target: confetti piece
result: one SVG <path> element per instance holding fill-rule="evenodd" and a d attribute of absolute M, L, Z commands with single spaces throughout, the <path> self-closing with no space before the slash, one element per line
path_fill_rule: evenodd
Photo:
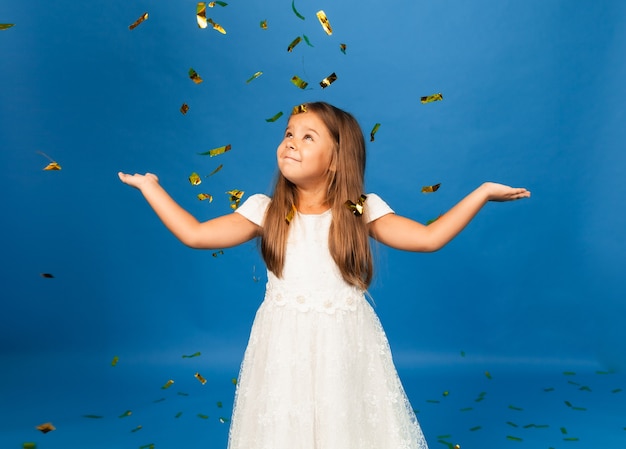
<path fill-rule="evenodd" d="M 292 206 L 290 210 L 287 214 L 285 218 L 285 219 L 288 225 L 294 218 L 297 211 L 296 206 L 292 204 Z"/>
<path fill-rule="evenodd" d="M 568 383 L 576 386 L 580 386 L 580 384 L 576 382 L 569 380 Z"/>
<path fill-rule="evenodd" d="M 603 375 L 608 375 L 613 373 L 609 371 L 608 371 L 596 371 L 596 374 Z"/>
<path fill-rule="evenodd" d="M 356 204 L 349 200 L 348 200 L 343 204 L 356 216 L 360 216 L 363 214 L 364 208 L 364 203 L 367 198 L 364 194 L 362 194 Z"/>
<path fill-rule="evenodd" d="M 130 410 L 125 411 L 123 414 L 122 414 L 117 417 L 119 418 L 124 418 L 129 416 L 132 415 L 132 411 Z"/>
<path fill-rule="evenodd" d="M 195 353 L 188 355 L 182 355 L 182 358 L 186 359 L 187 358 L 193 358 L 197 357 L 201 355 L 201 352 L 195 352 Z"/>
<path fill-rule="evenodd" d="M 170 380 L 167 381 L 166 384 L 165 384 L 160 388 L 164 389 L 168 389 L 172 385 L 174 384 L 174 381 L 170 379 Z"/>
<path fill-rule="evenodd" d="M 166 400 L 166 398 L 159 398 L 161 399 L 154 400 L 153 403 L 158 403 L 162 402 Z"/>
<path fill-rule="evenodd" d="M 16 24 L 0 24 L 0 30 L 6 30 L 14 26 Z"/>
<path fill-rule="evenodd" d="M 189 177 L 189 181 L 193 186 L 198 185 L 202 183 L 200 176 L 195 172 L 193 172 Z"/>
<path fill-rule="evenodd" d="M 343 43 L 341 43 L 340 46 L 340 51 L 344 54 L 346 54 L 347 45 Z"/>
<path fill-rule="evenodd" d="M 189 106 L 185 103 L 183 103 L 180 108 L 180 112 L 185 116 L 189 109 Z"/>
<path fill-rule="evenodd" d="M 303 39 L 305 40 L 306 44 L 310 46 L 310 47 L 314 47 L 314 45 L 312 45 L 308 37 L 307 36 L 303 34 Z"/>
<path fill-rule="evenodd" d="M 295 6 L 295 0 L 292 0 L 292 9 L 296 16 L 302 20 L 305 20 L 305 17 L 300 14 L 297 10 Z"/>
<path fill-rule="evenodd" d="M 186 397 L 190 395 L 189 394 L 184 392 L 177 392 L 178 395 Z"/>
<path fill-rule="evenodd" d="M 221 164 L 208 175 L 206 176 L 208 177 L 212 176 L 218 172 L 223 168 L 223 164 Z"/>
<path fill-rule="evenodd" d="M 54 278 L 54 276 L 52 274 L 48 273 L 40 273 L 41 277 L 46 278 Z"/>
<path fill-rule="evenodd" d="M 114 356 L 111 362 L 111 366 L 116 366 L 118 364 L 119 360 L 119 356 Z"/>
<path fill-rule="evenodd" d="M 205 193 L 199 193 L 197 196 L 198 199 L 202 201 L 204 200 L 208 200 L 210 204 L 213 200 L 213 199 L 212 195 Z"/>
<path fill-rule="evenodd" d="M 299 76 L 295 75 L 291 78 L 291 81 L 295 86 L 301 88 L 299 89 L 304 89 L 307 87 L 308 83 L 300 78 Z"/>
<path fill-rule="evenodd" d="M 273 116 L 264 120 L 267 122 L 274 122 L 280 118 L 283 114 L 282 110 Z"/>
<path fill-rule="evenodd" d="M 188 72 L 190 78 L 194 83 L 199 84 L 203 82 L 203 80 L 196 71 L 192 68 L 190 68 Z"/>
<path fill-rule="evenodd" d="M 439 400 L 435 400 L 429 399 L 425 401 L 428 403 L 439 404 L 440 402 Z"/>
<path fill-rule="evenodd" d="M 518 437 L 507 435 L 506 438 L 507 440 L 521 442 L 523 441 L 523 439 Z"/>
<path fill-rule="evenodd" d="M 40 431 L 45 434 L 51 431 L 57 430 L 56 429 L 56 428 L 52 423 L 48 422 L 49 423 L 44 423 L 37 426 L 36 425 L 36 429 Z"/>
<path fill-rule="evenodd" d="M 441 440 L 448 439 L 452 437 L 452 435 L 448 434 L 444 435 L 437 436 L 437 439 Z"/>
<path fill-rule="evenodd" d="M 381 125 L 380 123 L 376 123 L 370 133 L 370 140 L 372 143 L 375 139 L 375 135 L 378 131 Z"/>
<path fill-rule="evenodd" d="M 566 434 L 568 433 L 566 428 L 565 427 L 561 427 L 560 429 L 561 433 L 565 435 Z"/>
<path fill-rule="evenodd" d="M 441 184 L 442 183 L 438 183 L 438 184 L 426 186 L 423 186 L 421 190 L 422 193 L 431 193 L 436 192 L 439 188 Z M 486 371 L 485 374 L 489 379 L 490 377 L 489 372 Z"/>
<path fill-rule="evenodd" d="M 32 442 L 24 442 L 22 446 L 23 449 L 36 449 L 36 443 Z"/>
<path fill-rule="evenodd" d="M 572 407 L 572 410 L 581 411 L 585 411 L 588 409 L 584 407 L 580 407 L 576 406 L 578 407 Z"/>
<path fill-rule="evenodd" d="M 224 424 L 228 422 L 230 420 L 227 418 L 223 417 L 219 417 L 219 419 L 220 423 Z"/>
<path fill-rule="evenodd" d="M 337 76 L 335 72 L 334 72 L 320 82 L 320 85 L 322 88 L 323 89 L 329 86 L 334 82 L 337 80 Z"/>
<path fill-rule="evenodd" d="M 553 387 L 547 387 L 549 388 L 544 388 L 544 391 L 547 392 L 551 392 L 555 390 Z"/>
<path fill-rule="evenodd" d="M 129 26 L 129 30 L 133 30 L 135 28 L 144 21 L 148 19 L 148 13 L 146 12 L 141 16 L 133 23 Z"/>
<path fill-rule="evenodd" d="M 253 77 L 251 77 L 247 80 L 246 81 L 247 84 L 261 76 L 263 73 L 262 71 L 258 71 L 251 76 Z"/>
<path fill-rule="evenodd" d="M 140 448 L 138 449 L 154 449 L 155 447 L 154 443 L 151 443 L 146 445 L 140 446 Z"/>
<path fill-rule="evenodd" d="M 565 441 L 579 441 L 579 438 L 577 437 L 567 437 L 562 439 Z"/>
<path fill-rule="evenodd" d="M 226 192 L 226 194 L 230 195 L 229 201 L 231 202 L 230 206 L 233 210 L 237 209 L 244 194 L 244 191 L 238 190 L 234 189 L 236 190 L 231 190 Z"/>
<path fill-rule="evenodd" d="M 519 427 L 518 425 L 512 422 L 508 421 L 507 420 L 506 424 L 516 428 Z"/>
<path fill-rule="evenodd" d="M 433 192 L 437 190 L 439 188 L 440 184 L 437 184 L 433 186 L 424 187 L 422 188 L 422 192 L 426 192 L 424 190 L 425 188 L 429 188 L 433 190 L 430 191 Z M 490 381 L 492 378 L 492 376 L 489 371 L 485 371 L 485 375 Z"/>
<path fill-rule="evenodd" d="M 471 431 L 476 431 L 482 429 L 482 426 L 476 426 L 469 429 Z"/>
<path fill-rule="evenodd" d="M 564 401 L 565 405 L 568 407 L 572 407 L 572 404 L 568 401 Z"/>
<path fill-rule="evenodd" d="M 208 155 L 212 157 L 223 154 L 231 150 L 231 144 L 227 144 L 227 145 L 216 148 L 213 149 L 206 152 L 200 153 L 197 154 L 201 155 Z"/>
<path fill-rule="evenodd" d="M 175 416 L 175 418 L 180 418 L 182 416 L 183 412 L 178 412 Z"/>
<path fill-rule="evenodd" d="M 260 23 L 260 28 L 264 30 L 267 30 L 268 26 L 267 20 L 262 20 Z"/>
<path fill-rule="evenodd" d="M 307 108 L 306 104 L 299 104 L 301 105 L 294 106 L 292 110 L 292 115 L 297 115 L 295 114 L 303 113 L 307 112 Z"/>
<path fill-rule="evenodd" d="M 299 36 L 298 36 L 290 43 L 287 49 L 288 52 L 292 52 L 292 51 L 302 40 L 303 39 Z"/>
<path fill-rule="evenodd" d="M 473 407 L 464 407 L 466 408 L 461 408 L 460 411 L 463 412 L 472 411 L 473 409 Z"/>
<path fill-rule="evenodd" d="M 624 391 L 620 388 L 618 388 L 613 390 L 610 392 L 614 394 L 616 393 L 620 393 L 618 392 Z"/>
<path fill-rule="evenodd" d="M 218 250 L 220 251 L 214 252 L 212 254 L 213 257 L 218 257 L 219 255 L 223 255 L 224 253 L 224 251 L 222 250 Z"/>
<path fill-rule="evenodd" d="M 205 420 L 209 418 L 209 416 L 204 414 L 199 414 L 201 413 L 197 414 L 197 418 L 198 417 L 202 419 L 206 419 Z"/>
<path fill-rule="evenodd" d="M 420 99 L 421 103 L 424 104 L 442 100 L 443 98 L 442 94 L 440 93 L 439 93 L 427 96 L 422 96 Z"/>
<path fill-rule="evenodd" d="M 213 29 L 221 33 L 222 34 L 226 34 L 226 30 L 220 25 L 216 23 L 210 18 L 209 19 L 208 17 L 207 22 L 212 25 Z"/>
<path fill-rule="evenodd" d="M 466 355 L 465 351 L 460 351 L 460 353 L 461 357 L 465 357 Z"/>
<path fill-rule="evenodd" d="M 232 378 L 231 381 L 232 384 L 236 386 L 238 382 L 237 378 Z"/>
<path fill-rule="evenodd" d="M 198 4 L 197 2 L 196 13 L 198 27 L 203 29 L 207 28 L 206 9 L 206 4 L 203 2 L 199 2 Z"/>
<path fill-rule="evenodd" d="M 205 378 L 197 372 L 197 373 L 194 374 L 194 378 L 195 376 L 203 385 L 207 382 Z"/>
<path fill-rule="evenodd" d="M 142 425 L 139 425 L 130 431 L 133 433 L 134 433 L 142 429 Z"/>
<path fill-rule="evenodd" d="M 570 371 L 567 371 L 563 372 L 563 375 L 568 376 L 572 376 L 576 375 L 576 372 Z"/>
<path fill-rule="evenodd" d="M 439 219 L 442 215 L 440 215 L 436 217 L 428 220 L 429 221 L 426 221 L 425 225 L 427 226 L 433 223 Z"/>
<path fill-rule="evenodd" d="M 579 389 L 579 391 L 586 391 L 590 392 L 592 391 L 590 387 L 588 386 L 581 386 Z"/>
<path fill-rule="evenodd" d="M 46 171 L 56 171 L 61 170 L 61 166 L 46 154 L 44 152 L 38 151 L 37 152 L 37 153 L 42 155 L 47 158 L 50 162 L 43 170 Z"/>
<path fill-rule="evenodd" d="M 449 396 L 449 391 L 445 391 L 441 394 L 445 397 Z"/>
<path fill-rule="evenodd" d="M 521 411 L 523 411 L 523 408 L 518 407 L 511 405 L 509 405 L 508 408 L 512 410 Z"/>
<path fill-rule="evenodd" d="M 223 403 L 221 401 L 218 401 L 217 403 L 216 401 L 216 405 L 218 408 L 222 408 L 223 407 Z"/>
<path fill-rule="evenodd" d="M 216 4 L 222 7 L 228 6 L 226 5 L 228 4 L 222 1 L 211 1 L 213 2 L 209 2 L 208 5 L 211 8 L 213 8 Z"/>
<path fill-rule="evenodd" d="M 327 34 L 328 35 L 332 35 L 332 28 L 328 20 L 328 19 L 323 10 L 321 10 L 316 13 L 316 15 L 320 22 L 324 30 Z"/>
<path fill-rule="evenodd" d="M 86 414 L 88 415 L 83 415 L 84 418 L 95 419 L 101 419 L 104 417 L 100 415 Z"/>

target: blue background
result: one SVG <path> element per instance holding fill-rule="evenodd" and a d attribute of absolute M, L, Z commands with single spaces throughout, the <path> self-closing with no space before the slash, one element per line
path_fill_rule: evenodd
<path fill-rule="evenodd" d="M 231 211 L 226 190 L 270 193 L 276 169 L 274 153 L 293 105 L 322 99 L 355 114 L 367 136 L 376 123 L 382 124 L 373 142 L 368 142 L 367 190 L 379 193 L 398 213 L 423 222 L 438 216 L 475 187 L 488 180 L 530 188 L 531 200 L 488 205 L 456 240 L 435 254 L 409 254 L 374 245 L 378 266 L 371 292 L 388 335 L 400 375 L 431 447 L 459 444 L 464 448 L 623 447 L 626 443 L 626 355 L 625 304 L 626 220 L 621 201 L 625 196 L 626 4 L 619 1 L 390 1 L 295 2 L 301 21 L 288 2 L 233 1 L 206 11 L 228 34 L 196 27 L 195 1 L 2 2 L 0 22 L 16 24 L 0 33 L 0 188 L 1 192 L 0 448 L 17 448 L 31 440 L 41 449 L 70 448 L 225 447 L 237 373 L 254 314 L 263 296 L 265 270 L 254 241 L 218 254 L 186 248 L 170 235 L 137 192 L 119 182 L 117 172 L 154 172 L 176 200 L 202 221 Z M 326 36 L 314 13 L 324 9 L 335 32 Z M 198 153 L 231 143 L 232 151 L 212 159 Z M 420 96 L 442 92 L 444 101 L 421 105 Z M 62 165 L 62 171 L 42 171 L 49 161 L 40 151 Z M 334 71 L 339 79 L 325 90 L 318 83 Z M 58 430 L 44 435 L 34 427 L 51 421 Z M 305 91 L 289 81 L 296 74 L 310 83 Z M 421 186 L 442 183 L 438 192 L 424 196 Z M 147 10 L 149 18 L 132 31 L 127 27 Z M 192 66 L 205 81 L 195 85 L 187 75 Z M 303 41 L 288 53 L 289 42 L 305 34 L 312 46 Z M 192 171 L 203 177 L 200 187 L 188 183 Z M 197 201 L 200 191 L 214 195 L 213 203 Z M 285 115 L 273 123 L 265 121 L 281 110 Z M 204 386 L 192 376 L 197 371 L 208 380 Z M 183 101 L 191 107 L 185 116 L 179 110 Z M 258 70 L 264 75 L 245 83 Z M 221 163 L 224 169 L 206 178 Z"/>

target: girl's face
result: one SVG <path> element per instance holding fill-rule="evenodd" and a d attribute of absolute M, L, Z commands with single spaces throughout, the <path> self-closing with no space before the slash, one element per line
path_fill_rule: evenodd
<path fill-rule="evenodd" d="M 283 141 L 279 145 L 277 151 L 278 166 L 283 176 L 298 187 L 313 190 L 326 187 L 329 171 L 333 157 L 334 142 L 326 126 L 320 118 L 313 112 L 305 112 L 290 116 Z"/>

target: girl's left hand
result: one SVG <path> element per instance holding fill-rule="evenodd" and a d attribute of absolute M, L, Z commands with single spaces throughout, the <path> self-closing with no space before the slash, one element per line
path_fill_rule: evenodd
<path fill-rule="evenodd" d="M 531 197 L 531 192 L 524 188 L 515 188 L 498 183 L 486 182 L 481 186 L 486 192 L 488 200 L 498 202 L 511 201 Z"/>

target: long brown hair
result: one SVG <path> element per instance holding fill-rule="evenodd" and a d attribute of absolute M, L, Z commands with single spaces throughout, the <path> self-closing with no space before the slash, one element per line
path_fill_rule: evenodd
<path fill-rule="evenodd" d="M 327 201 L 331 208 L 332 218 L 329 235 L 329 250 L 345 281 L 364 290 L 369 286 L 372 278 L 372 253 L 369 245 L 368 226 L 363 216 L 355 216 L 345 205 L 347 199 L 356 202 L 364 190 L 364 175 L 366 159 L 365 142 L 362 131 L 357 121 L 351 114 L 324 102 L 305 103 L 301 108 L 294 108 L 294 113 L 314 113 L 323 121 L 334 141 L 333 158 L 328 178 Z M 298 208 L 296 186 L 279 173 L 265 219 L 261 241 L 261 251 L 267 267 L 278 277 L 282 275 L 285 259 L 285 250 L 289 226 L 285 218 L 294 205 Z"/>

